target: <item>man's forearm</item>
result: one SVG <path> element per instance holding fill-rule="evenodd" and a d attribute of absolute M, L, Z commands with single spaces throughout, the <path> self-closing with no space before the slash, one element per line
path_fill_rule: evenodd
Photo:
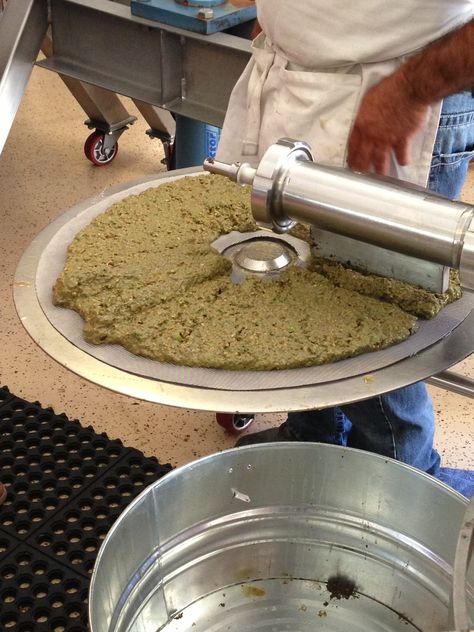
<path fill-rule="evenodd" d="M 473 20 L 425 49 L 408 60 L 398 71 L 409 87 L 414 99 L 422 104 L 429 105 L 438 101 L 451 94 L 474 87 L 474 20 Z"/>
<path fill-rule="evenodd" d="M 358 171 L 366 171 L 373 167 L 378 173 L 389 174 L 390 156 L 392 151 L 400 165 L 408 165 L 411 159 L 411 143 L 414 138 L 423 128 L 429 107 L 450 95 L 474 87 L 474 20 L 455 31 L 449 34 L 413 56 L 397 70 L 367 92 L 362 101 L 348 143 L 348 166 Z"/>

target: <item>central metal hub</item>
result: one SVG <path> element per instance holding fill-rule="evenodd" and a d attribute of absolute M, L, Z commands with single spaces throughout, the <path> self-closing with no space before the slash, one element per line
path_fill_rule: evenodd
<path fill-rule="evenodd" d="M 311 255 L 309 244 L 302 240 L 289 235 L 281 235 L 277 236 L 267 230 L 260 230 L 255 232 L 243 233 L 234 231 L 220 237 L 213 242 L 212 246 L 223 256 L 233 263 L 231 277 L 234 282 L 240 283 L 249 275 L 253 275 L 268 278 L 275 278 L 289 266 L 305 266 L 309 260 Z"/>
<path fill-rule="evenodd" d="M 281 270 L 289 265 L 292 261 L 292 253 L 289 247 L 281 242 L 279 243 L 270 238 L 263 238 L 243 245 L 236 255 L 234 260 L 237 265 L 248 271 L 262 273 Z"/>

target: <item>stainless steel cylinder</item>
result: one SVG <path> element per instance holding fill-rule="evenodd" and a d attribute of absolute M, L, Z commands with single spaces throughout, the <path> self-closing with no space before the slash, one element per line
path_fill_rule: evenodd
<path fill-rule="evenodd" d="M 349 170 L 323 166 L 313 163 L 310 147 L 304 143 L 283 138 L 266 151 L 257 168 L 253 169 L 247 164 L 230 166 L 215 162 L 206 161 L 204 168 L 227 176 L 242 184 L 252 184 L 252 208 L 255 219 L 261 224 L 270 225 L 277 232 L 286 232 L 297 222 L 309 223 L 319 228 L 414 257 L 460 270 L 462 284 L 474 290 L 474 225 L 471 226 L 474 213 L 474 206 L 452 201 L 415 186 L 389 178 L 353 172 Z"/>
<path fill-rule="evenodd" d="M 314 163 L 298 161 L 292 164 L 275 201 L 280 216 L 282 208 L 290 219 L 310 223 L 320 228 L 405 254 L 455 268 L 460 268 L 463 239 L 472 218 L 474 207 L 451 201 L 418 188 L 408 188 L 395 181 L 364 176 L 347 170 L 323 167 Z"/>

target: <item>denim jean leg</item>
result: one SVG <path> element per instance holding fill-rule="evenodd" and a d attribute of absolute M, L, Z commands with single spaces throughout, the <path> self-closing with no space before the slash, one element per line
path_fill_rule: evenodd
<path fill-rule="evenodd" d="M 288 413 L 287 425 L 290 432 L 297 440 L 302 441 L 326 443 L 336 445 L 346 445 L 347 441 L 347 429 L 350 424 L 340 409 L 328 408 L 329 409 L 294 412 Z"/>
<path fill-rule="evenodd" d="M 474 97 L 470 91 L 449 96 L 444 100 L 437 134 L 434 146 L 428 186 L 431 190 L 451 199 L 458 198 L 464 183 L 470 162 L 474 155 Z"/>
<path fill-rule="evenodd" d="M 344 413 L 351 419 L 353 426 L 348 439 L 348 446 L 373 452 L 402 461 L 429 473 L 435 475 L 439 472 L 440 458 L 438 454 L 433 448 L 435 425 L 432 403 L 424 383 L 420 382 L 379 397 L 343 407 Z"/>

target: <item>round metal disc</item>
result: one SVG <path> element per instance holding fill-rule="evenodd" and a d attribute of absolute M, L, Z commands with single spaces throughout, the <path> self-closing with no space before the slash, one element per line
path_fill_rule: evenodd
<path fill-rule="evenodd" d="M 152 177 L 112 189 L 104 196 L 85 201 L 63 214 L 41 232 L 24 253 L 17 268 L 14 284 L 14 298 L 18 313 L 27 331 L 42 348 L 60 363 L 80 375 L 107 388 L 142 399 L 179 407 L 237 413 L 277 412 L 321 408 L 365 399 L 415 382 L 436 374 L 466 357 L 474 348 L 474 313 L 471 311 L 474 295 L 466 293 L 463 303 L 459 301 L 448 308 L 464 309 L 464 316 L 457 320 L 454 330 L 443 329 L 436 318 L 429 322 L 435 333 L 424 346 L 416 347 L 419 332 L 403 343 L 387 350 L 364 355 L 379 359 L 378 367 L 372 370 L 360 357 L 319 367 L 286 371 L 240 372 L 200 369 L 195 381 L 193 369 L 148 361 L 157 367 L 156 375 L 144 377 L 136 368 L 139 358 L 120 348 L 126 360 L 125 369 L 99 356 L 107 345 L 90 346 L 90 350 L 72 342 L 48 318 L 39 297 L 40 291 L 50 299 L 52 283 L 42 288 L 38 276 L 40 267 L 48 269 L 51 261 L 41 262 L 43 255 L 61 231 L 68 231 L 76 218 L 93 207 L 103 210 L 123 198 L 188 175 L 197 175 L 203 172 L 193 167 Z M 397 361 L 397 352 L 404 344 L 408 345 L 404 359 Z M 75 330 L 80 334 L 82 328 L 80 316 L 71 312 L 77 318 Z M 77 234 L 72 231 L 70 240 Z"/>
<path fill-rule="evenodd" d="M 270 239 L 262 239 L 244 245 L 238 252 L 235 258 L 235 262 L 244 269 L 249 271 L 263 273 L 281 270 L 287 267 L 292 261 L 291 253 L 283 243 L 279 243 Z"/>

